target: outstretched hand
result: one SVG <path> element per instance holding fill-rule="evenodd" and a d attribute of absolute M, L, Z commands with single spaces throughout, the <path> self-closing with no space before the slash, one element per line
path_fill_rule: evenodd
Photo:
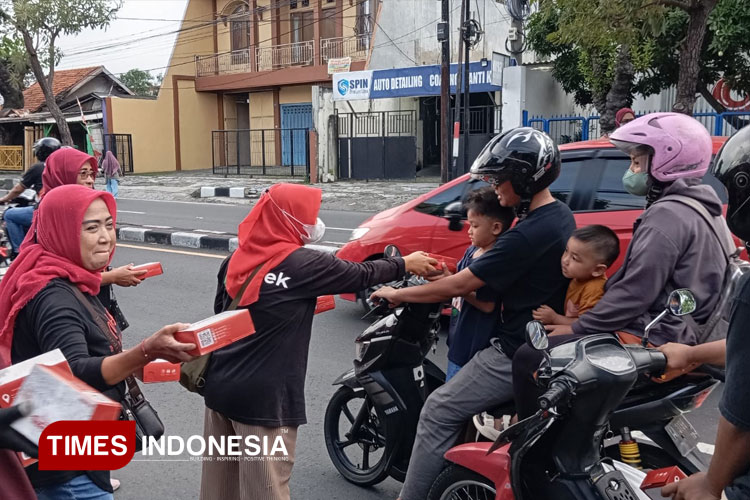
<path fill-rule="evenodd" d="M 397 290 L 389 286 L 383 286 L 371 294 L 370 299 L 371 301 L 376 302 L 383 300 L 387 301 L 390 305 L 390 307 L 395 307 L 402 303 L 397 297 Z"/>

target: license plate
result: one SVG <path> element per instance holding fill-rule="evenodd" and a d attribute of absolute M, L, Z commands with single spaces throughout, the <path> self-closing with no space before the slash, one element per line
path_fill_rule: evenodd
<path fill-rule="evenodd" d="M 690 422 L 684 417 L 680 415 L 671 420 L 665 427 L 666 431 L 682 456 L 686 456 L 697 448 L 699 440 L 699 436 L 697 432 Z"/>

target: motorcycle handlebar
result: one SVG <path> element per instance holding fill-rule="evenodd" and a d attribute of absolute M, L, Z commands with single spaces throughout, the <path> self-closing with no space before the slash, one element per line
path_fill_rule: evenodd
<path fill-rule="evenodd" d="M 653 376 L 662 374 L 665 370 L 667 365 L 667 358 L 663 353 L 655 349 L 629 345 L 628 348 L 630 354 L 636 366 L 638 373 L 641 374 L 647 373 Z"/>
<path fill-rule="evenodd" d="M 539 407 L 543 410 L 547 410 L 556 405 L 561 401 L 569 396 L 571 391 L 571 387 L 567 382 L 562 379 L 552 380 L 549 388 L 543 395 L 538 398 Z"/>

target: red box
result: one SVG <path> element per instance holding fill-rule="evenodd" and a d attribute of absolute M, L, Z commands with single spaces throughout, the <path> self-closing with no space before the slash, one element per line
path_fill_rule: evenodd
<path fill-rule="evenodd" d="M 454 258 L 437 254 L 429 253 L 428 252 L 428 256 L 437 260 L 438 260 L 439 264 L 445 263 L 447 268 L 451 273 L 455 273 L 457 270 L 457 260 Z"/>
<path fill-rule="evenodd" d="M 13 402 L 18 404 L 28 400 L 32 406 L 30 414 L 12 423 L 11 427 L 36 444 L 42 432 L 48 425 L 61 420 L 117 420 L 121 414 L 122 406 L 88 385 L 69 372 L 58 368 L 41 365 L 36 365 L 24 380 Z"/>
<path fill-rule="evenodd" d="M 132 270 L 137 271 L 147 271 L 146 274 L 139 277 L 141 280 L 155 276 L 163 274 L 163 270 L 162 266 L 160 262 L 153 262 L 149 263 L 143 264 L 133 267 Z"/>
<path fill-rule="evenodd" d="M 221 313 L 190 325 L 185 329 L 174 334 L 175 339 L 183 343 L 193 343 L 198 347 L 187 354 L 197 356 L 205 354 L 221 348 L 256 332 L 248 309 L 241 309 Z"/>
<path fill-rule="evenodd" d="M 647 473 L 640 487 L 652 500 L 659 500 L 667 498 L 662 496 L 660 492 L 661 488 L 668 484 L 679 481 L 687 477 L 683 471 L 678 466 L 673 466 L 650 471 Z"/>
<path fill-rule="evenodd" d="M 66 359 L 59 349 L 56 349 L 19 363 L 10 366 L 0 371 L 0 408 L 8 407 L 12 405 L 16 394 L 21 386 L 23 381 L 31 372 L 33 368 L 37 365 L 53 366 L 62 371 L 72 374 Z"/>
<path fill-rule="evenodd" d="M 335 301 L 334 296 L 330 295 L 326 295 L 322 296 L 318 296 L 315 309 L 314 314 L 317 314 L 331 310 L 335 308 Z"/>
<path fill-rule="evenodd" d="M 181 367 L 180 363 L 171 363 L 162 359 L 158 359 L 144 366 L 142 381 L 145 383 L 151 383 L 166 382 L 179 381 L 180 377 Z"/>

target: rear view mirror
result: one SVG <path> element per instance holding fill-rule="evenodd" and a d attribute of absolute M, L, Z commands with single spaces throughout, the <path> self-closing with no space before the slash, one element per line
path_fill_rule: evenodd
<path fill-rule="evenodd" d="M 695 297 L 689 289 L 677 289 L 672 291 L 668 299 L 667 307 L 672 315 L 679 316 L 690 314 L 696 310 L 696 304 Z"/>
<path fill-rule="evenodd" d="M 401 257 L 402 255 L 398 248 L 394 245 L 390 244 L 385 247 L 384 252 L 384 256 L 392 258 L 397 257 Z"/>
<path fill-rule="evenodd" d="M 465 215 L 463 207 L 463 203 L 459 201 L 455 201 L 445 206 L 444 211 L 444 218 L 449 219 L 449 230 L 454 231 L 459 231 L 463 230 L 463 220 Z"/>
<path fill-rule="evenodd" d="M 548 335 L 544 326 L 540 321 L 529 321 L 526 326 L 526 343 L 538 351 L 546 351 L 549 346 L 549 342 Z"/>

